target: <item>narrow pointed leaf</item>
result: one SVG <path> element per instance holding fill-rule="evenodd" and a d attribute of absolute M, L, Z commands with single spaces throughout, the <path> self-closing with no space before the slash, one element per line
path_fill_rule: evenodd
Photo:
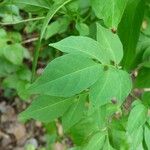
<path fill-rule="evenodd" d="M 106 54 L 109 54 L 105 52 L 105 49 L 102 49 L 99 43 L 96 41 L 88 37 L 78 36 L 72 36 L 68 37 L 56 43 L 53 43 L 49 45 L 57 49 L 58 49 L 63 52 L 68 53 L 81 55 L 81 54 L 90 58 L 96 59 L 102 63 L 108 64 L 109 63 L 110 63 L 109 59 L 109 55 Z"/>

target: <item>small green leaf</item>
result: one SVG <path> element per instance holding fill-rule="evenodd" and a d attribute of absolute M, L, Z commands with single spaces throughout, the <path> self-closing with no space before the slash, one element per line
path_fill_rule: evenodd
<path fill-rule="evenodd" d="M 23 48 L 20 44 L 16 43 L 17 44 L 7 45 L 3 48 L 3 54 L 6 59 L 15 65 L 21 65 L 22 64 L 23 56 L 24 46 Z"/>
<path fill-rule="evenodd" d="M 9 74 L 17 71 L 18 70 L 18 66 L 14 65 L 8 61 L 4 58 L 0 58 L 0 77 L 8 76 Z"/>
<path fill-rule="evenodd" d="M 97 82 L 91 87 L 90 92 L 90 99 L 95 106 L 100 106 L 108 103 L 112 101 L 110 100 L 115 100 L 116 102 L 121 103 L 123 102 L 130 92 L 132 87 L 131 79 L 128 73 L 124 71 L 112 68 L 108 68 L 108 70 L 104 71 L 101 73 L 99 78 Z"/>
<path fill-rule="evenodd" d="M 31 118 L 36 119 L 43 122 L 48 122 L 52 121 L 57 118 L 63 115 L 65 112 L 74 101 L 74 98 L 66 98 L 66 99 L 54 97 L 48 96 L 41 96 L 37 98 L 32 102 L 32 103 L 25 111 L 20 114 L 20 120 L 24 120 L 31 119 Z"/>
<path fill-rule="evenodd" d="M 121 42 L 118 36 L 118 35 L 112 33 L 110 30 L 103 27 L 101 25 L 97 23 L 97 40 L 100 44 L 102 48 L 103 47 L 107 53 L 108 56 L 110 60 L 111 61 L 117 64 L 119 64 L 123 57 L 123 47 Z"/>
<path fill-rule="evenodd" d="M 68 27 L 69 23 L 69 19 L 64 17 L 62 18 L 60 18 L 53 22 L 49 25 L 47 27 L 44 38 L 47 40 L 49 38 L 57 34 L 60 34 L 66 31 Z"/>
<path fill-rule="evenodd" d="M 87 24 L 86 26 L 86 24 L 81 22 L 77 22 L 75 28 L 76 26 L 76 28 L 81 36 L 84 36 L 89 35 L 89 28 Z"/>
<path fill-rule="evenodd" d="M 88 58 L 83 57 L 76 55 L 72 55 L 68 54 L 68 55 L 63 56 L 56 59 L 50 63 L 49 63 L 41 77 L 34 82 L 31 86 L 28 91 L 32 94 L 44 94 L 54 96 L 68 97 L 79 93 L 86 89 L 96 82 L 102 69 L 101 65 L 96 63 Z"/>
<path fill-rule="evenodd" d="M 140 104 L 138 104 L 134 106 L 131 111 L 128 119 L 127 128 L 127 132 L 131 135 L 133 133 L 141 126 L 146 122 L 147 116 L 147 109 L 144 105 Z"/>

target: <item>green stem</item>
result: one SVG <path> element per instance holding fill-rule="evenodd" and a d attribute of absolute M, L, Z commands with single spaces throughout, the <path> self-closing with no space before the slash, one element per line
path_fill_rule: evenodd
<path fill-rule="evenodd" d="M 37 42 L 37 45 L 35 49 L 34 54 L 32 66 L 32 72 L 31 83 L 33 83 L 35 79 L 35 74 L 38 60 L 40 50 L 41 44 L 40 38 Z"/>
<path fill-rule="evenodd" d="M 15 22 L 5 23 L 0 23 L 0 25 L 13 25 L 23 23 L 32 21 L 41 20 L 45 18 L 46 17 L 39 17 L 35 18 L 27 19 Z"/>
<path fill-rule="evenodd" d="M 34 82 L 35 75 L 37 64 L 38 59 L 39 55 L 40 48 L 41 46 L 41 42 L 45 33 L 46 29 L 48 25 L 48 24 L 52 18 L 63 6 L 71 1 L 72 0 L 63 0 L 62 3 L 55 5 L 52 6 L 47 15 L 45 19 L 41 30 L 41 34 L 37 44 L 37 46 L 35 50 L 33 61 L 32 68 L 32 75 L 31 82 Z"/>

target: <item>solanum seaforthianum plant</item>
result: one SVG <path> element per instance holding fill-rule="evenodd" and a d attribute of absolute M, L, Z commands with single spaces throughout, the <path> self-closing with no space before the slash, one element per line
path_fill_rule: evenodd
<path fill-rule="evenodd" d="M 96 38 L 92 38 L 87 36 L 69 36 L 55 43 L 51 43 L 48 45 L 64 53 L 63 56 L 58 57 L 49 63 L 40 77 L 27 88 L 26 92 L 30 95 L 34 95 L 35 99 L 29 107 L 25 111 L 21 113 L 20 118 L 24 120 L 32 118 L 47 123 L 52 122 L 57 119 L 62 124 L 65 135 L 71 138 L 73 145 L 73 150 L 107 150 L 112 149 L 123 150 L 150 149 L 150 119 L 148 115 L 150 92 L 144 92 L 140 100 L 131 92 L 136 88 L 149 88 L 149 51 L 148 46 L 140 51 L 140 55 L 136 49 L 140 33 L 140 29 L 144 15 L 144 10 L 148 1 L 134 0 L 129 1 L 125 0 L 91 0 L 90 4 L 92 9 L 90 13 L 94 13 L 97 18 L 96 23 Z M 51 18 L 56 12 L 70 1 L 63 1 L 60 3 L 56 3 L 48 13 L 42 28 L 39 43 L 42 41 L 46 28 Z M 132 107 L 129 114 L 125 109 L 124 104 L 129 94 L 138 100 L 133 102 Z M 137 79 L 132 81 L 131 77 L 137 67 L 139 75 L 138 75 Z M 115 33 L 110 29 L 116 30 Z M 35 54 L 35 63 L 37 58 Z M 144 80 L 147 80 L 146 84 Z"/>

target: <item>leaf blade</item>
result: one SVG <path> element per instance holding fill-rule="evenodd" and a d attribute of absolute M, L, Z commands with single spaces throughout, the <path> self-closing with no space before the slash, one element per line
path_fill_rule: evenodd
<path fill-rule="evenodd" d="M 91 86 L 94 82 L 95 83 L 98 78 L 99 74 L 100 73 L 102 68 L 101 65 L 96 63 L 88 58 L 79 56 L 77 55 L 69 55 L 69 54 L 58 58 L 51 62 L 46 68 L 44 72 L 40 78 L 32 84 L 30 88 L 28 89 L 29 93 L 34 94 L 40 94 L 40 93 L 48 95 L 64 97 L 72 96 L 79 93 L 84 90 Z"/>
<path fill-rule="evenodd" d="M 22 120 L 26 120 L 31 118 L 36 119 L 43 122 L 48 122 L 52 121 L 57 118 L 63 115 L 63 114 L 69 107 L 73 102 L 73 99 L 71 98 L 64 99 L 55 97 L 47 96 L 41 96 L 37 98 L 36 98 L 32 103 L 25 111 L 20 114 L 20 119 Z"/>

